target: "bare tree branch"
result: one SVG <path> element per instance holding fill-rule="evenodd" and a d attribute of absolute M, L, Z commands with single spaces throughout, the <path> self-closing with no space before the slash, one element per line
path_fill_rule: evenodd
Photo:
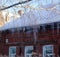
<path fill-rule="evenodd" d="M 19 2 L 17 3 L 4 8 L 0 9 L 0 11 L 5 10 L 17 5 L 26 3 L 32 0 L 27 0 L 29 1 Z"/>

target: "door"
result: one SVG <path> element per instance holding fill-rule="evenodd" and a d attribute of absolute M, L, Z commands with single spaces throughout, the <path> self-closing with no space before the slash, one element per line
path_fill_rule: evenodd
<path fill-rule="evenodd" d="M 53 45 L 44 45 L 43 48 L 43 57 L 54 57 L 53 49 Z"/>
<path fill-rule="evenodd" d="M 16 57 L 16 46 L 11 46 L 13 47 L 9 47 L 9 57 Z"/>
<path fill-rule="evenodd" d="M 32 54 L 33 46 L 25 46 L 25 57 L 32 57 Z"/>

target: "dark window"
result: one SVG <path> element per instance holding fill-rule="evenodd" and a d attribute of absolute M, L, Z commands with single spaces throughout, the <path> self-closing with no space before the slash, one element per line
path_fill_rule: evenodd
<path fill-rule="evenodd" d="M 44 29 L 42 28 L 44 27 L 40 26 L 40 30 Z"/>
<path fill-rule="evenodd" d="M 43 26 L 39 26 L 41 27 L 37 28 L 38 32 L 44 32 L 45 31 L 45 27 Z"/>
<path fill-rule="evenodd" d="M 54 23 L 54 29 L 57 29 L 57 23 Z"/>
<path fill-rule="evenodd" d="M 45 29 L 47 30 L 51 30 L 52 28 L 52 26 L 50 25 L 45 25 Z"/>
<path fill-rule="evenodd" d="M 59 24 L 59 30 L 60 28 L 60 22 Z"/>
<path fill-rule="evenodd" d="M 10 30 L 7 30 L 3 31 L 7 34 L 12 32 Z"/>
<path fill-rule="evenodd" d="M 43 26 L 40 26 L 40 32 L 44 31 L 43 30 Z"/>
<path fill-rule="evenodd" d="M 32 32 L 33 30 L 33 28 L 31 27 L 26 27 L 25 30 L 25 32 Z"/>

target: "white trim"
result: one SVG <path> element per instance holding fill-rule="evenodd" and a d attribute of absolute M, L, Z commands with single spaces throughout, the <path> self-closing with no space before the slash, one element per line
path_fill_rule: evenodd
<path fill-rule="evenodd" d="M 28 57 L 32 57 L 32 53 L 27 53 L 28 50 L 33 50 L 33 46 L 25 46 L 25 57 L 30 56 Z"/>
<path fill-rule="evenodd" d="M 43 57 L 47 57 L 45 56 L 48 55 L 50 57 L 51 55 L 54 56 L 54 54 L 53 45 L 44 45 L 43 48 Z M 52 47 L 51 51 L 52 49 L 52 53 L 48 54 L 46 54 L 45 50 L 46 52 L 46 49 L 49 49 L 50 51 L 49 47 Z"/>
<path fill-rule="evenodd" d="M 11 48 L 15 48 L 16 50 L 16 46 L 10 46 L 9 49 L 9 57 L 11 57 L 11 56 L 12 55 L 12 56 L 13 57 L 13 56 L 14 55 L 15 57 L 16 53 L 14 54 L 12 54 L 11 55 Z"/>

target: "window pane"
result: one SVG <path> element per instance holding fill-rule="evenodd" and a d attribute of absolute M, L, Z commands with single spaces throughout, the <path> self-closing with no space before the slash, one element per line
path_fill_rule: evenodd
<path fill-rule="evenodd" d="M 11 54 L 15 54 L 16 53 L 16 49 L 15 48 L 11 48 Z"/>

